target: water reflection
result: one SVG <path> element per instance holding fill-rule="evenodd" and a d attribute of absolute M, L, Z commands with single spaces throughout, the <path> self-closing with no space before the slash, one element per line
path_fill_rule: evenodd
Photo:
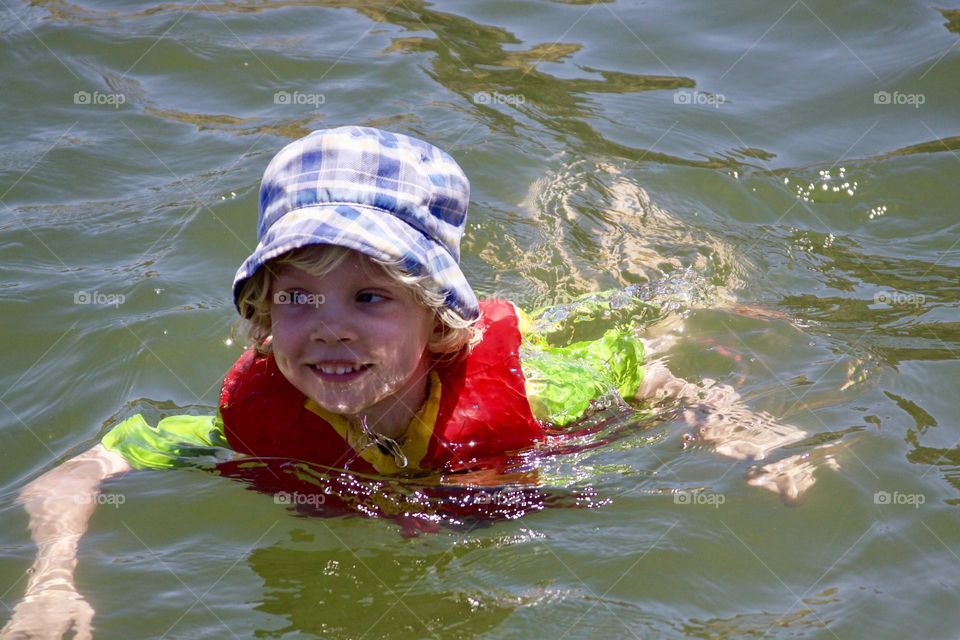
<path fill-rule="evenodd" d="M 517 211 L 498 211 L 490 224 L 507 225 L 513 232 L 504 236 L 482 231 L 469 242 L 471 250 L 493 269 L 494 281 L 477 280 L 475 287 L 481 295 L 510 298 L 526 309 L 565 302 L 579 295 L 638 284 L 649 285 L 642 297 L 663 307 L 665 321 L 669 313 L 732 302 L 731 291 L 742 286 L 753 269 L 749 258 L 736 250 L 726 239 L 704 227 L 693 226 L 655 202 L 628 170 L 606 161 L 563 154 L 545 175 L 531 183 Z"/>
<path fill-rule="evenodd" d="M 953 446 L 948 448 L 924 446 L 921 442 L 921 438 L 931 428 L 939 427 L 937 420 L 917 403 L 903 396 L 886 391 L 885 395 L 913 420 L 913 425 L 907 429 L 905 441 L 913 448 L 907 452 L 906 459 L 911 463 L 929 466 L 935 466 L 942 472 L 944 480 L 960 491 L 960 446 Z M 943 501 L 952 505 L 960 505 L 960 498 L 951 498 Z"/>
<path fill-rule="evenodd" d="M 918 154 L 931 153 L 952 152 L 960 149 L 960 136 L 953 136 L 951 137 L 941 138 L 912 145 L 898 149 L 878 157 L 878 159 L 885 159 L 900 156 L 906 156 Z"/>
<path fill-rule="evenodd" d="M 275 503 L 288 507 L 299 515 L 328 517 L 354 515 L 394 520 L 405 538 L 448 530 L 466 531 L 498 521 L 515 520 L 548 508 L 593 508 L 610 504 L 610 497 L 599 493 L 590 484 L 599 477 L 596 468 L 588 465 L 574 475 L 569 471 L 570 459 L 592 450 L 602 451 L 610 446 L 621 451 L 629 442 L 634 446 L 646 446 L 657 440 L 642 433 L 658 420 L 656 416 L 643 414 L 626 407 L 614 407 L 594 412 L 571 427 L 549 432 L 546 443 L 531 449 L 484 461 L 467 470 L 440 475 L 418 472 L 402 478 L 369 476 L 288 459 L 242 458 L 215 463 L 218 474 L 246 483 L 253 490 L 274 495 Z M 197 461 L 198 467 L 210 462 L 209 455 Z"/>
<path fill-rule="evenodd" d="M 527 44 L 503 27 L 481 24 L 463 16 L 435 10 L 430 3 L 412 0 L 401 3 L 390 1 L 358 3 L 342 0 L 184 4 L 166 3 L 141 11 L 104 11 L 46 0 L 35 4 L 46 9 L 55 20 L 73 23 L 96 24 L 137 21 L 165 14 L 181 16 L 191 14 L 249 14 L 289 8 L 318 7 L 352 9 L 375 22 L 391 24 L 418 34 L 428 30 L 431 36 L 394 37 L 387 53 L 433 53 L 427 75 L 448 91 L 460 96 L 470 107 L 470 117 L 486 123 L 493 130 L 516 134 L 518 127 L 528 121 L 555 135 L 570 139 L 569 147 L 584 149 L 606 157 L 706 167 L 738 166 L 740 161 L 732 157 L 715 157 L 702 160 L 685 159 L 647 149 L 633 148 L 608 139 L 586 121 L 599 113 L 590 94 L 620 94 L 695 88 L 694 79 L 680 76 L 630 73 L 614 70 L 579 66 L 578 74 L 592 77 L 557 77 L 538 68 L 547 63 L 562 63 L 584 46 L 578 43 L 556 42 Z M 228 130 L 243 134 L 273 133 L 296 138 L 315 127 L 320 118 L 317 113 L 295 122 L 269 121 L 250 126 L 249 121 L 237 114 L 188 113 L 180 110 L 151 105 L 149 113 L 160 118 L 192 123 L 201 128 Z M 299 42 L 271 41 L 267 44 L 241 42 L 241 47 L 254 52 L 268 68 L 286 66 L 301 55 Z M 538 145 L 541 136 L 529 126 L 523 136 Z M 318 74 L 313 66 L 304 80 L 305 86 L 313 86 Z M 332 60 L 327 72 L 343 59 Z"/>
<path fill-rule="evenodd" d="M 257 632 L 258 637 L 287 637 L 291 633 L 307 633 L 326 638 L 408 638 L 423 637 L 472 638 L 496 628 L 522 604 L 508 595 L 479 591 L 448 575 L 447 566 L 458 556 L 457 552 L 401 553 L 394 547 L 378 549 L 368 546 L 349 553 L 346 548 L 355 548 L 357 540 L 343 541 L 343 548 L 315 551 L 289 548 L 285 545 L 257 549 L 250 554 L 248 564 L 264 581 L 264 601 L 255 607 L 261 611 L 283 617 L 290 623 L 283 628 Z"/>
<path fill-rule="evenodd" d="M 944 26 L 951 32 L 960 33 L 960 10 L 956 9 L 938 9 L 943 16 L 947 21 Z"/>
<path fill-rule="evenodd" d="M 870 298 L 838 295 L 791 294 L 783 295 L 779 303 L 797 317 L 815 320 L 824 331 L 847 334 L 854 332 L 860 337 L 851 343 L 864 342 L 885 363 L 893 367 L 906 360 L 946 360 L 954 358 L 947 346 L 960 350 L 960 327 L 954 322 L 943 322 L 936 311 L 943 307 L 951 307 L 960 302 L 960 284 L 955 267 L 935 261 L 904 257 L 887 257 L 862 250 L 850 239 L 841 238 L 825 243 L 826 234 L 802 232 L 803 237 L 814 237 L 814 241 L 804 244 L 817 271 L 824 274 L 825 284 L 840 292 L 865 292 Z"/>
<path fill-rule="evenodd" d="M 828 633 L 834 635 L 829 626 L 830 620 L 821 618 L 814 606 L 819 605 L 823 606 L 842 601 L 835 596 L 837 590 L 830 587 L 815 597 L 805 598 L 798 605 L 806 605 L 780 614 L 763 612 L 759 613 L 743 613 L 724 618 L 718 617 L 703 619 L 693 618 L 679 626 L 685 637 L 711 640 L 720 638 L 767 637 L 784 637 L 787 629 L 792 630 L 791 637 L 806 637 L 818 632 Z"/>

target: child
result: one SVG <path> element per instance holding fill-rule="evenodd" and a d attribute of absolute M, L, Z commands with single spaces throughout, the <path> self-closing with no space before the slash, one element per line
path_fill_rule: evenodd
<path fill-rule="evenodd" d="M 78 638 L 89 637 L 93 610 L 73 587 L 76 548 L 94 508 L 96 494 L 103 479 L 134 469 L 165 468 L 240 455 L 294 459 L 361 473 L 419 475 L 483 469 L 510 452 L 536 446 L 546 438 L 545 425 L 565 426 L 586 412 L 593 402 L 673 395 L 691 403 L 689 420 L 708 427 L 701 390 L 673 377 L 660 363 L 641 369 L 644 345 L 631 329 L 610 329 L 592 339 L 564 345 L 552 344 L 549 313 L 527 316 L 506 300 L 478 301 L 459 266 L 459 244 L 465 225 L 470 186 L 459 165 L 443 151 L 418 139 L 368 128 L 344 127 L 316 132 L 285 147 L 268 165 L 260 188 L 259 244 L 238 270 L 233 287 L 234 300 L 252 344 L 225 376 L 217 416 L 173 416 L 152 427 L 139 414 L 112 428 L 100 444 L 31 482 L 21 493 L 39 551 L 24 597 L 4 633 L 40 626 L 65 632 L 73 624 Z M 776 433 L 747 443 L 732 438 L 729 424 L 715 421 L 702 435 L 732 457 L 763 457 L 770 448 L 800 439 L 801 431 L 768 423 Z M 593 305 L 634 318 L 652 311 L 642 300 L 622 294 L 592 297 Z M 753 420 L 729 388 L 714 387 L 709 402 Z"/>

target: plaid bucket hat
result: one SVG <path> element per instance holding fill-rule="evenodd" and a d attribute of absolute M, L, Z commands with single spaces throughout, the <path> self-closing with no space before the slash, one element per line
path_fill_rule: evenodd
<path fill-rule="evenodd" d="M 469 181 L 455 160 L 444 151 L 428 143 L 409 136 L 366 127 L 349 126 L 316 131 L 284 147 L 267 165 L 259 191 L 258 245 L 237 271 L 232 288 L 236 305 L 242 284 L 268 261 L 288 251 L 310 245 L 336 245 L 355 250 L 378 260 L 398 263 L 413 276 L 427 276 L 450 307 L 468 320 L 480 315 L 476 297 L 459 266 L 459 244 L 465 227 L 469 196 Z"/>

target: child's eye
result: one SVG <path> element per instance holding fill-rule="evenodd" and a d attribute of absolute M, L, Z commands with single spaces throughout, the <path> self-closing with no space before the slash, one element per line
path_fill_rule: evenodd
<path fill-rule="evenodd" d="M 371 303 L 383 301 L 387 300 L 388 298 L 382 294 L 374 292 L 369 292 L 365 291 L 358 294 L 357 297 L 357 302 L 366 303 Z"/>
<path fill-rule="evenodd" d="M 300 305 L 307 304 L 308 293 L 299 290 L 291 292 L 291 303 L 293 304 Z"/>

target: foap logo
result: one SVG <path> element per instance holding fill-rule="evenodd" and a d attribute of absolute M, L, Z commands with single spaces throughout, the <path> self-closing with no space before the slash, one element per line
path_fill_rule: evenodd
<path fill-rule="evenodd" d="M 521 105 L 526 103 L 525 96 L 521 94 L 503 94 L 495 91 L 491 93 L 485 92 L 478 92 L 473 95 L 473 103 L 480 105 L 489 105 L 493 104 L 508 105 Z"/>
<path fill-rule="evenodd" d="M 484 290 L 476 290 L 477 295 L 483 299 L 497 299 L 513 301 L 525 308 L 558 307 L 579 302 L 585 297 L 581 294 L 575 295 L 562 290 L 552 290 L 545 293 L 534 293 L 525 295 L 520 286 L 502 289 Z"/>
<path fill-rule="evenodd" d="M 92 504 L 97 506 L 106 505 L 114 506 L 116 508 L 125 503 L 126 499 L 124 494 L 112 494 L 98 493 L 94 495 L 88 494 L 82 494 L 76 495 L 73 497 L 75 504 L 84 504 L 82 505 Z"/>
<path fill-rule="evenodd" d="M 905 105 L 912 106 L 917 109 L 926 102 L 925 94 L 919 93 L 902 93 L 899 91 L 876 91 L 873 96 L 874 105 Z"/>
<path fill-rule="evenodd" d="M 885 304 L 891 306 L 910 306 L 919 307 L 925 305 L 925 295 L 906 292 L 890 291 L 880 291 L 874 294 L 874 304 Z"/>
<path fill-rule="evenodd" d="M 926 503 L 926 498 L 924 494 L 920 493 L 902 493 L 898 491 L 890 492 L 881 490 L 874 493 L 874 504 L 879 505 L 903 505 L 912 506 L 916 508 Z"/>
<path fill-rule="evenodd" d="M 90 292 L 86 291 L 78 291 L 74 293 L 74 304 L 83 305 L 111 306 L 118 307 L 125 302 L 125 296 L 121 294 L 104 293 L 97 291 Z"/>
<path fill-rule="evenodd" d="M 316 493 L 304 493 L 296 492 L 279 492 L 274 495 L 274 503 L 279 505 L 294 506 L 299 506 L 303 505 L 317 507 L 325 504 L 325 495 Z"/>
<path fill-rule="evenodd" d="M 725 503 L 726 499 L 724 494 L 716 493 L 709 493 L 697 491 L 679 491 L 674 494 L 674 503 L 680 505 L 712 506 L 718 508 Z"/>
<path fill-rule="evenodd" d="M 717 108 L 726 102 L 725 96 L 721 94 L 706 93 L 697 91 L 678 91 L 673 93 L 673 103 L 679 105 L 705 105 Z"/>
<path fill-rule="evenodd" d="M 494 492 L 486 491 L 480 491 L 470 495 L 470 502 L 475 505 L 488 504 L 498 506 L 515 506 L 525 504 L 525 498 L 523 492 L 517 491 L 498 491 Z"/>
<path fill-rule="evenodd" d="M 273 94 L 273 100 L 275 105 L 304 105 L 311 106 L 316 109 L 321 105 L 325 104 L 325 95 L 321 93 L 312 93 L 296 91 L 291 92 L 285 91 L 278 91 Z"/>
<path fill-rule="evenodd" d="M 315 294 L 303 292 L 280 291 L 274 294 L 273 300 L 275 304 L 282 305 L 301 305 L 317 307 L 325 303 L 325 296 L 322 294 Z"/>
<path fill-rule="evenodd" d="M 125 104 L 126 98 L 124 94 L 120 93 L 102 93 L 98 91 L 90 92 L 81 90 L 74 93 L 73 100 L 74 104 L 81 105 L 106 106 L 111 106 L 117 109 L 120 105 Z"/>

